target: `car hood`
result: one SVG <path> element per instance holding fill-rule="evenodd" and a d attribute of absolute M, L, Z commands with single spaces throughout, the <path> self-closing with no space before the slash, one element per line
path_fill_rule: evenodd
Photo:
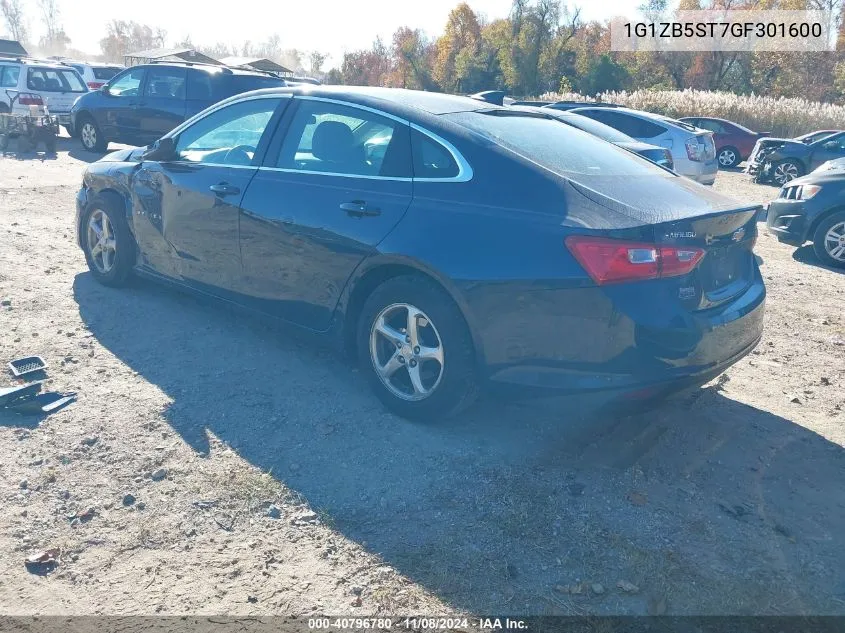
<path fill-rule="evenodd" d="M 828 175 L 845 174 L 845 158 L 838 159 L 830 160 L 822 164 L 811 173 L 821 176 Z"/>
<path fill-rule="evenodd" d="M 658 175 L 644 178 L 633 178 L 626 176 L 589 175 L 570 175 L 567 182 L 576 193 L 598 206 L 584 205 L 570 205 L 573 210 L 569 218 L 570 223 L 606 229 L 618 229 L 670 222 L 717 213 L 755 209 L 762 205 L 746 205 L 683 177 Z"/>
<path fill-rule="evenodd" d="M 146 148 L 133 148 L 114 151 L 104 156 L 95 162 L 140 162 L 141 156 Z"/>

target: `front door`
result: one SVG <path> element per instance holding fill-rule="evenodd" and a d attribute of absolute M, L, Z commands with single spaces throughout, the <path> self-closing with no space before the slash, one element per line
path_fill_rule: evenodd
<path fill-rule="evenodd" d="M 314 330 L 327 330 L 340 295 L 352 272 L 400 220 L 412 201 L 412 175 L 409 124 L 371 110 L 312 98 L 295 98 L 295 110 L 285 116 L 288 121 L 284 138 L 275 142 L 250 186 L 242 203 L 240 234 L 246 289 L 258 308 Z"/>
<path fill-rule="evenodd" d="M 134 176 L 134 222 L 144 266 L 160 274 L 179 279 L 198 289 L 223 296 L 239 293 L 242 279 L 239 240 L 239 205 L 256 171 L 274 115 L 285 97 L 246 99 L 221 108 L 198 120 L 175 136 L 176 159 L 168 162 L 144 162 Z"/>
<path fill-rule="evenodd" d="M 140 66 L 128 70 L 114 78 L 105 91 L 102 106 L 97 109 L 94 114 L 98 117 L 98 123 L 106 139 L 122 142 L 136 143 L 140 135 L 140 122 L 138 106 L 146 70 Z"/>

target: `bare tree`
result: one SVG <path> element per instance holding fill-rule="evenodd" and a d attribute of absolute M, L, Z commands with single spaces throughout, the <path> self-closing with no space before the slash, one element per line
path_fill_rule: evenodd
<path fill-rule="evenodd" d="M 0 0 L 0 12 L 2 14 L 10 35 L 12 39 L 21 42 L 27 41 L 28 35 L 23 9 L 22 0 Z"/>
<path fill-rule="evenodd" d="M 327 54 L 317 51 L 313 51 L 309 54 L 310 72 L 313 76 L 315 76 L 321 73 L 322 67 L 326 60 L 328 56 Z"/>
<path fill-rule="evenodd" d="M 59 23 L 60 12 L 57 0 L 38 0 L 38 6 L 41 12 L 46 30 L 45 41 L 49 46 L 54 42 L 56 34 L 61 30 Z"/>

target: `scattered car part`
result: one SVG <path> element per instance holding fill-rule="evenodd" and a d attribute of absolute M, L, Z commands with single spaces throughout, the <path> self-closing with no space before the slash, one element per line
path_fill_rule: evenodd
<path fill-rule="evenodd" d="M 39 356 L 31 356 L 14 360 L 8 363 L 8 365 L 12 373 L 16 377 L 20 377 L 37 371 L 44 370 L 47 366 L 46 362 Z"/>
<path fill-rule="evenodd" d="M 0 406 L 9 406 L 19 400 L 29 398 L 40 392 L 42 385 L 42 381 L 37 381 L 9 388 L 0 389 Z"/>
<path fill-rule="evenodd" d="M 77 395 L 75 392 L 66 393 L 52 392 L 48 392 L 30 397 L 19 399 L 6 406 L 7 409 L 13 410 L 19 413 L 32 414 L 38 414 L 43 413 L 48 414 L 56 411 L 75 400 Z"/>
<path fill-rule="evenodd" d="M 28 571 L 35 573 L 45 573 L 50 571 L 56 567 L 60 558 L 61 551 L 57 548 L 42 551 L 31 555 L 26 558 L 24 563 Z"/>

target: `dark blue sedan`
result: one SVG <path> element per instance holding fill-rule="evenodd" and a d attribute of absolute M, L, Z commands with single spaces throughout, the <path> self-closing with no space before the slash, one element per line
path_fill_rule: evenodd
<path fill-rule="evenodd" d="M 742 205 L 542 113 L 503 108 L 468 98 L 396 89 L 304 86 L 253 92 L 228 99 L 190 119 L 148 148 L 116 152 L 87 167 L 78 200 L 78 238 L 94 279 L 118 287 L 134 273 L 248 307 L 326 335 L 357 356 L 377 395 L 393 411 L 411 418 L 430 418 L 455 412 L 472 402 L 481 385 L 507 386 L 542 394 L 595 391 L 626 397 L 653 397 L 708 381 L 753 349 L 762 335 L 765 289 L 753 252 L 759 207 Z"/>

